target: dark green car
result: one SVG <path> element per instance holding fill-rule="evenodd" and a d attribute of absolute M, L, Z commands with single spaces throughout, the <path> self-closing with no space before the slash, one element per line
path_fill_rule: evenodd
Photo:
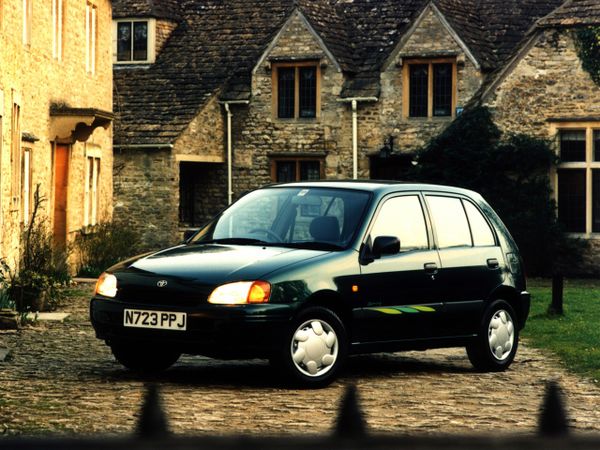
<path fill-rule="evenodd" d="M 290 380 L 321 387 L 335 378 L 348 354 L 442 347 L 465 346 L 471 363 L 479 370 L 502 371 L 512 363 L 517 349 L 519 332 L 528 317 L 530 300 L 517 247 L 503 223 L 480 195 L 470 191 L 444 186 L 374 182 L 307 182 L 271 186 L 250 192 L 212 220 L 184 244 L 123 262 L 101 274 L 91 306 L 91 319 L 98 338 L 106 340 L 117 360 L 130 369 L 150 372 L 169 368 L 183 352 L 219 358 L 268 358 L 285 372 Z"/>

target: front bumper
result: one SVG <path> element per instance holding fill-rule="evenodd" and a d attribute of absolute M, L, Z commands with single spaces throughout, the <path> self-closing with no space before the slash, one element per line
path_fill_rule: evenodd
<path fill-rule="evenodd" d="M 224 305 L 174 306 L 166 304 L 152 305 L 146 303 L 124 302 L 95 296 L 90 303 L 90 316 L 97 338 L 105 340 L 108 344 L 127 341 L 136 341 L 143 345 L 161 344 L 185 353 L 227 358 L 244 357 L 268 357 L 276 350 L 281 341 L 284 332 L 293 315 L 293 305 L 275 304 L 245 305 Z M 124 308 L 132 309 L 183 312 L 187 313 L 187 330 L 181 331 L 123 327 Z"/>

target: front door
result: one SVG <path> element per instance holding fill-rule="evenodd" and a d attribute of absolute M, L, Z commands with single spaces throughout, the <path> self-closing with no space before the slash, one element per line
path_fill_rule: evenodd
<path fill-rule="evenodd" d="M 434 325 L 441 313 L 437 280 L 437 271 L 440 266 L 438 251 L 433 248 L 420 196 L 416 193 L 389 198 L 381 207 L 370 232 L 370 236 L 372 243 L 377 236 L 394 236 L 400 239 L 400 253 L 381 257 L 370 263 L 362 266 L 359 286 L 362 294 L 363 307 L 358 316 L 357 338 L 361 341 L 397 341 L 405 339 L 423 338 L 432 337 Z"/>
<path fill-rule="evenodd" d="M 69 155 L 69 145 L 56 144 L 54 158 L 54 192 L 53 233 L 55 246 L 58 248 L 65 248 L 66 244 L 67 226 L 67 210 Z"/>

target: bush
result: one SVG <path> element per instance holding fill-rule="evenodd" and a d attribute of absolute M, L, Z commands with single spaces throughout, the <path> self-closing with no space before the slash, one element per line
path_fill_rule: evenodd
<path fill-rule="evenodd" d="M 62 288 L 70 282 L 67 260 L 68 254 L 66 250 L 55 248 L 53 238 L 44 221 L 40 220 L 39 213 L 40 207 L 47 200 L 39 195 L 39 185 L 37 185 L 34 195 L 33 209 L 31 218 L 22 235 L 22 252 L 17 272 L 12 272 L 5 261 L 2 267 L 3 276 L 0 281 L 8 286 L 6 290 L 11 301 L 19 312 L 50 310 L 55 309 L 62 297 Z"/>
<path fill-rule="evenodd" d="M 111 222 L 105 222 L 96 225 L 89 230 L 85 229 L 80 230 L 75 241 L 75 247 L 79 257 L 79 261 L 78 276 L 85 276 L 96 277 L 101 274 L 104 270 L 118 262 L 137 253 L 138 241 L 136 234 L 124 225 Z"/>
<path fill-rule="evenodd" d="M 521 134 L 503 135 L 493 122 L 489 110 L 484 107 L 477 107 L 463 113 L 442 133 L 417 153 L 418 164 L 413 170 L 411 177 L 420 181 L 454 185 L 474 190 L 482 194 L 503 219 L 519 246 L 529 274 L 546 275 L 556 272 L 563 272 L 573 266 L 585 244 L 581 241 L 566 238 L 556 219 L 556 206 L 553 200 L 549 175 L 551 169 L 557 161 L 551 142 Z"/>

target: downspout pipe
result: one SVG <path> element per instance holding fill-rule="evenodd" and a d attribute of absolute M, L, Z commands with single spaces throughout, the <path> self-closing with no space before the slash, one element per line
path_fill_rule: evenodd
<path fill-rule="evenodd" d="M 355 181 L 358 177 L 358 145 L 357 138 L 358 140 L 357 131 L 357 101 L 353 99 L 351 103 L 352 111 L 352 138 L 353 160 L 353 178 Z"/>
<path fill-rule="evenodd" d="M 227 185 L 228 205 L 232 204 L 232 197 L 233 193 L 232 188 L 232 128 L 231 123 L 232 115 L 229 103 L 225 103 L 225 109 L 227 116 Z"/>
<path fill-rule="evenodd" d="M 351 98 L 341 98 L 336 101 L 346 103 L 350 102 L 352 111 L 352 140 L 353 178 L 355 181 L 358 177 L 358 119 L 357 106 L 359 101 L 366 102 L 377 102 L 379 98 L 375 97 L 355 97 Z"/>
<path fill-rule="evenodd" d="M 227 137 L 227 188 L 228 206 L 232 203 L 233 194 L 232 181 L 232 155 L 233 151 L 232 144 L 232 119 L 233 115 L 230 108 L 230 105 L 248 105 L 250 100 L 232 100 L 230 101 L 220 101 L 219 103 L 224 105 L 227 117 L 226 131 Z"/>

